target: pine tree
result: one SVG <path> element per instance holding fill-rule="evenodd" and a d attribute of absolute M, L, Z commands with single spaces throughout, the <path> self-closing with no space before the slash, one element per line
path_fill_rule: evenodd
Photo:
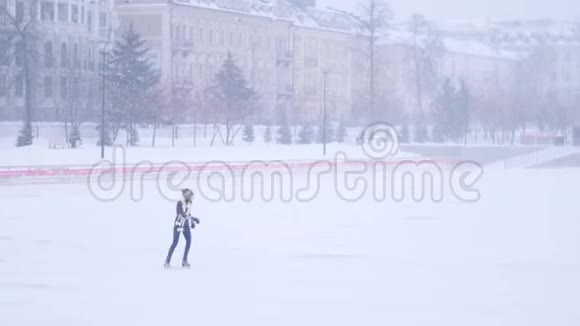
<path fill-rule="evenodd" d="M 285 125 L 280 126 L 277 133 L 278 135 L 277 139 L 277 143 L 282 144 L 292 144 L 292 138 L 291 131 L 288 125 L 284 124 Z"/>
<path fill-rule="evenodd" d="M 336 141 L 339 143 L 344 143 L 345 139 L 347 135 L 347 130 L 343 122 L 340 122 L 338 126 L 336 138 Z"/>
<path fill-rule="evenodd" d="M 146 119 L 147 113 L 151 108 L 149 106 L 156 102 L 151 99 L 155 94 L 155 88 L 159 79 L 159 74 L 155 69 L 149 58 L 150 49 L 131 24 L 113 50 L 108 65 L 108 77 L 110 84 L 109 89 L 112 106 L 108 116 L 113 129 L 113 135 L 117 134 L 118 129 L 124 126 L 128 134 L 127 145 L 136 145 L 139 141 L 136 125 Z"/>
<path fill-rule="evenodd" d="M 233 130 L 234 125 L 241 122 L 252 113 L 257 99 L 257 95 L 244 76 L 242 69 L 238 66 L 230 51 L 215 77 L 214 84 L 207 90 L 212 99 L 215 103 L 215 112 L 222 121 L 226 128 L 226 137 L 225 139 L 226 145 L 232 145 L 235 134 Z"/>
<path fill-rule="evenodd" d="M 131 146 L 137 146 L 139 142 L 139 137 L 137 127 L 134 125 L 130 125 L 129 128 L 129 132 L 128 136 L 129 136 L 128 140 L 128 144 Z"/>
<path fill-rule="evenodd" d="M 414 141 L 417 143 L 423 143 L 427 141 L 428 141 L 428 134 L 427 127 L 424 121 L 421 117 L 416 123 L 414 129 Z"/>
<path fill-rule="evenodd" d="M 245 142 L 249 143 L 253 143 L 255 139 L 254 130 L 254 129 L 253 125 L 248 123 L 248 124 L 245 125 L 243 132 L 242 140 Z"/>
<path fill-rule="evenodd" d="M 469 121 L 469 92 L 465 84 L 462 80 L 458 89 L 448 78 L 444 83 L 440 93 L 435 103 L 435 125 L 433 133 L 435 141 L 442 142 L 449 140 L 457 141 L 465 138 L 468 131 Z"/>
<path fill-rule="evenodd" d="M 404 122 L 401 128 L 399 138 L 399 142 L 402 143 L 409 143 L 410 141 L 410 132 L 409 127 L 407 122 Z"/>
<path fill-rule="evenodd" d="M 69 143 L 72 149 L 73 148 L 77 148 L 82 139 L 81 140 L 80 128 L 78 124 L 76 122 L 72 127 L 69 138 Z"/>
<path fill-rule="evenodd" d="M 268 125 L 264 133 L 264 142 L 267 143 L 271 143 L 272 141 L 272 134 L 271 127 L 272 126 Z"/>
<path fill-rule="evenodd" d="M 323 133 L 323 126 L 320 126 L 317 131 L 317 143 L 321 144 L 324 143 L 324 138 L 326 138 L 326 143 L 328 144 L 333 142 L 334 140 L 334 130 L 329 122 L 326 129 L 326 134 Z"/>
<path fill-rule="evenodd" d="M 313 141 L 314 134 L 314 130 L 310 123 L 305 123 L 300 129 L 300 131 L 298 135 L 298 143 L 301 144 L 311 144 Z"/>
<path fill-rule="evenodd" d="M 17 147 L 22 147 L 32 145 L 33 141 L 32 126 L 30 120 L 26 120 L 28 121 L 25 121 L 17 139 Z"/>
<path fill-rule="evenodd" d="M 331 143 L 335 142 L 335 130 L 331 124 L 328 125 L 327 136 L 326 134 L 327 139 L 327 143 Z"/>
<path fill-rule="evenodd" d="M 17 137 L 16 144 L 19 147 L 32 145 L 33 139 L 32 123 L 37 89 L 34 70 L 38 69 L 39 58 L 37 54 L 39 25 L 39 15 L 36 15 L 36 9 L 39 5 L 39 0 L 15 1 L 0 0 L 0 24 L 2 28 L 1 34 L 2 46 L 0 57 L 1 65 L 11 66 L 9 62 L 3 62 L 13 57 L 17 63 L 16 65 L 19 69 L 18 75 L 22 78 L 24 95 L 23 118 L 23 125 Z M 12 42 L 16 43 L 15 50 L 12 54 L 9 54 L 10 45 Z M 22 10 L 17 10 L 20 5 Z M 9 46 L 6 48 L 5 41 Z"/>
<path fill-rule="evenodd" d="M 105 130 L 103 135 L 104 143 L 105 146 L 112 146 L 113 144 L 111 133 L 111 128 L 109 123 L 105 123 Z M 96 128 L 98 132 L 99 138 L 96 145 L 101 146 L 101 128 L 102 128 L 101 124 L 98 124 Z"/>

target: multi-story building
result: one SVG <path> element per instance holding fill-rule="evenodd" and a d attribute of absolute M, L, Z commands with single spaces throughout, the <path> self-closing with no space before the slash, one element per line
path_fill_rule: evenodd
<path fill-rule="evenodd" d="M 573 23 L 544 20 L 536 21 L 507 21 L 483 24 L 461 23 L 447 24 L 445 33 L 450 36 L 464 40 L 468 39 L 494 49 L 498 52 L 512 52 L 520 62 L 532 67 L 541 84 L 540 90 L 554 95 L 556 99 L 566 105 L 580 104 L 580 69 L 576 69 L 580 64 L 580 31 L 577 24 Z"/>
<path fill-rule="evenodd" d="M 429 116 L 436 98 L 445 80 L 458 84 L 462 81 L 466 83 L 473 95 L 490 94 L 494 91 L 493 87 L 507 87 L 512 82 L 514 71 L 518 57 L 513 51 L 499 51 L 484 43 L 471 39 L 464 39 L 452 37 L 436 32 L 429 36 L 412 34 L 407 24 L 402 24 L 396 28 L 392 28 L 388 35 L 379 40 L 376 51 L 377 55 L 375 76 L 376 84 L 376 98 L 374 118 L 387 119 L 399 124 L 402 120 L 413 120 L 420 116 Z M 370 73 L 364 55 L 356 66 L 367 68 L 358 70 L 356 87 L 364 100 L 368 96 L 368 80 Z M 362 100 L 363 112 L 367 103 Z"/>
<path fill-rule="evenodd" d="M 0 12 L 0 40 L 2 47 L 0 66 L 0 119 L 5 120 L 22 119 L 26 84 L 23 75 L 23 57 L 26 56 L 32 75 L 28 87 L 33 88 L 31 102 L 34 120 L 64 121 L 82 121 L 92 118 L 98 103 L 99 84 L 101 58 L 99 49 L 106 45 L 111 36 L 113 11 L 113 0 L 37 0 L 33 1 L 13 0 L 2 0 L 6 12 Z M 26 35 L 17 32 L 14 23 L 29 27 Z M 27 43 L 27 53 L 21 52 L 23 37 Z"/>
<path fill-rule="evenodd" d="M 100 50 L 111 36 L 112 27 L 117 37 L 132 24 L 148 43 L 152 60 L 161 72 L 161 85 L 172 100 L 188 98 L 193 101 L 175 101 L 173 105 L 198 106 L 204 92 L 212 83 L 228 52 L 232 54 L 260 98 L 255 118 L 261 122 L 302 121 L 319 121 L 324 107 L 332 120 L 342 120 L 354 117 L 367 118 L 369 105 L 369 71 L 367 42 L 361 33 L 355 16 L 339 11 L 317 8 L 315 1 L 277 0 L 0 0 L 15 18 L 35 20 L 33 50 L 29 55 L 34 66 L 34 119 L 66 121 L 93 119 L 100 88 L 99 79 Z M 573 24 L 546 22 L 506 22 L 489 24 L 467 24 L 450 23 L 439 26 L 443 52 L 437 59 L 436 72 L 440 79 L 464 80 L 473 92 L 492 94 L 500 88 L 507 93 L 524 60 L 535 51 L 542 51 L 545 66 L 536 65 L 546 72 L 542 87 L 568 105 L 580 102 L 580 70 L 574 68 L 580 65 L 580 39 Z M 423 111 L 429 110 L 437 88 L 425 94 L 419 106 L 413 62 L 413 36 L 408 29 L 394 29 L 378 44 L 376 68 L 376 110 L 384 110 L 386 118 L 397 119 L 402 114 L 412 118 L 420 106 Z M 21 119 L 24 102 L 24 81 L 22 77 L 22 56 L 17 55 L 19 44 L 9 20 L 2 18 L 0 25 L 0 119 Z M 211 112 L 212 108 L 204 108 L 203 112 Z"/>
<path fill-rule="evenodd" d="M 255 116 L 263 122 L 279 122 L 284 119 L 317 121 L 320 117 L 320 111 L 326 105 L 330 113 L 336 119 L 348 116 L 351 109 L 350 58 L 353 21 L 346 15 L 335 11 L 318 9 L 312 6 L 298 7 L 284 0 L 225 0 L 221 1 L 181 0 L 117 0 L 116 9 L 121 22 L 120 33 L 131 24 L 150 44 L 152 57 L 161 71 L 163 88 L 172 90 L 173 96 L 199 96 L 213 82 L 215 74 L 230 51 L 260 97 L 259 113 Z"/>
<path fill-rule="evenodd" d="M 577 24 L 572 23 L 548 21 L 531 21 L 523 22 L 514 21 L 497 23 L 489 33 L 489 42 L 495 46 L 525 54 L 529 56 L 543 76 L 543 87 L 546 92 L 553 94 L 558 101 L 565 105 L 580 105 L 580 57 L 580 30 Z"/>

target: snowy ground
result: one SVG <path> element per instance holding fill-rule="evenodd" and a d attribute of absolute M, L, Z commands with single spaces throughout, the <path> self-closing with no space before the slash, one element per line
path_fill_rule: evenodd
<path fill-rule="evenodd" d="M 236 161 L 267 160 L 315 160 L 324 158 L 321 144 L 299 145 L 301 144 L 285 145 L 276 144 L 274 139 L 271 144 L 263 141 L 264 126 L 256 127 L 255 143 L 249 144 L 242 141 L 240 132 L 236 138 L 235 146 L 226 146 L 218 139 L 212 144 L 212 130 L 211 126 L 204 138 L 204 126 L 198 126 L 196 141 L 194 146 L 192 127 L 181 126 L 179 138 L 173 143 L 170 136 L 170 128 L 159 129 L 155 147 L 151 147 L 152 129 L 141 129 L 139 146 L 124 149 L 126 163 L 137 163 L 143 161 L 148 161 L 154 163 L 163 163 L 173 160 L 185 162 L 206 162 L 216 160 L 229 162 Z M 79 149 L 50 149 L 48 145 L 51 133 L 61 132 L 60 127 L 49 129 L 43 133 L 41 139 L 36 139 L 33 145 L 25 148 L 18 148 L 14 146 L 15 138 L 2 135 L 0 123 L 0 166 L 30 166 L 95 164 L 100 158 L 100 147 L 96 146 L 98 138 L 94 131 L 87 126 L 86 134 L 90 134 L 83 139 L 83 143 Z M 328 144 L 328 153 L 344 152 L 352 159 L 366 158 L 365 154 L 355 142 L 356 137 L 360 131 L 353 129 L 343 144 L 335 143 Z M 115 149 L 107 146 L 105 154 L 106 159 L 111 160 Z M 116 145 L 123 146 L 124 135 L 120 135 Z M 405 153 L 399 153 L 398 157 L 415 157 L 416 155 Z M 276 138 L 276 129 L 272 128 L 272 137 Z M 326 157 L 332 158 L 333 154 Z"/>
<path fill-rule="evenodd" d="M 580 170 L 498 170 L 486 172 L 479 185 L 482 197 L 478 203 L 461 203 L 447 194 L 443 203 L 374 202 L 369 195 L 355 203 L 343 202 L 331 190 L 331 177 L 322 178 L 326 187 L 314 201 L 306 203 L 252 202 L 211 203 L 198 197 L 193 208 L 203 223 L 195 230 L 190 270 L 164 270 L 162 266 L 171 235 L 173 204 L 161 198 L 149 181 L 143 201 L 134 203 L 126 195 L 111 203 L 100 202 L 91 197 L 85 185 L 0 186 L 0 325 L 20 326 L 137 325 L 326 325 L 509 326 L 580 325 L 580 223 L 577 205 Z M 183 239 L 173 260 L 176 264 L 183 247 Z"/>

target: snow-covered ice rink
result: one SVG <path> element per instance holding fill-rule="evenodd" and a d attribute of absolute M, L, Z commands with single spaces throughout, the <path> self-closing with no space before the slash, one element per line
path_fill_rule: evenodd
<path fill-rule="evenodd" d="M 580 325 L 580 216 L 578 206 L 579 170 L 501 170 L 486 171 L 479 184 L 482 199 L 476 203 L 459 202 L 446 194 L 443 203 L 375 202 L 370 195 L 352 204 L 341 200 L 327 187 L 310 203 L 263 202 L 259 200 L 212 203 L 198 197 L 194 203 L 194 213 L 203 221 L 193 232 L 194 240 L 190 257 L 191 269 L 163 269 L 163 261 L 171 240 L 174 204 L 160 197 L 152 181 L 145 182 L 145 196 L 141 202 L 133 202 L 127 194 L 111 203 L 100 202 L 91 196 L 86 183 L 0 186 L 0 325 L 12 326 L 145 325 L 420 325 L 441 326 L 542 325 Z M 172 263 L 178 265 L 184 242 L 182 238 Z M 332 179 L 327 177 L 321 180 L 328 186 Z"/>

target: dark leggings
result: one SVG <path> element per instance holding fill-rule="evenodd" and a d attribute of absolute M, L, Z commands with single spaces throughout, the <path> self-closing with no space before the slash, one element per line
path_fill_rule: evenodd
<path fill-rule="evenodd" d="M 167 257 L 166 262 L 170 262 L 174 251 L 179 241 L 179 237 L 180 233 L 183 233 L 186 243 L 183 259 L 183 261 L 187 261 L 188 259 L 188 254 L 190 249 L 191 243 L 191 231 L 189 225 L 186 223 L 183 228 L 183 232 L 179 232 L 177 226 L 173 228 L 173 241 L 169 249 L 169 251 Z"/>

